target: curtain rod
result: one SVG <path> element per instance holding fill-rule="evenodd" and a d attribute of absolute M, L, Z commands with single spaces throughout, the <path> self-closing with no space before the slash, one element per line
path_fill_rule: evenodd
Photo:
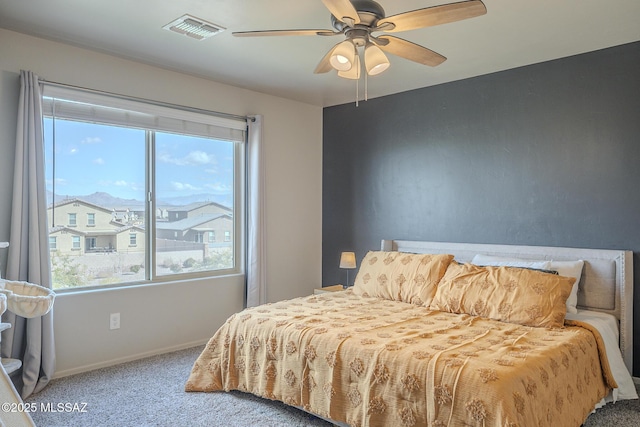
<path fill-rule="evenodd" d="M 163 107 L 185 110 L 186 111 L 219 117 L 224 118 L 232 119 L 240 121 L 250 121 L 255 122 L 255 117 L 251 116 L 244 116 L 219 112 L 181 105 L 135 97 L 126 95 L 116 94 L 108 92 L 55 82 L 44 80 L 46 79 L 39 78 L 39 82 L 48 85 L 58 87 L 67 88 L 114 97 L 121 99 L 147 103 L 158 106 Z"/>

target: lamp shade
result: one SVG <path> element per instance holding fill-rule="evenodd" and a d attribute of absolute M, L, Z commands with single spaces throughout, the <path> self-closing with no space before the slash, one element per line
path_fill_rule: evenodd
<path fill-rule="evenodd" d="M 354 59 L 356 51 L 355 46 L 351 40 L 345 40 L 337 45 L 334 49 L 330 57 L 330 63 L 333 68 L 339 71 L 347 71 L 351 69 L 354 64 Z"/>
<path fill-rule="evenodd" d="M 343 252 L 341 253 L 340 262 L 340 268 L 351 269 L 357 268 L 356 267 L 356 262 L 355 253 L 353 252 Z"/>
<path fill-rule="evenodd" d="M 359 55 L 354 56 L 354 63 L 350 70 L 344 71 L 338 71 L 338 76 L 349 79 L 357 80 L 360 78 L 361 72 L 361 68 Z"/>
<path fill-rule="evenodd" d="M 369 41 L 366 46 L 364 54 L 365 56 L 365 64 L 368 75 L 376 75 L 381 73 L 387 69 L 390 65 L 389 61 L 384 53 L 379 47 Z"/>

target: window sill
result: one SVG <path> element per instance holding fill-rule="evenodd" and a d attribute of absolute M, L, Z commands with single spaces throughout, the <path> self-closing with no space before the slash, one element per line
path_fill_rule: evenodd
<path fill-rule="evenodd" d="M 128 290 L 146 287 L 146 288 L 181 285 L 187 283 L 191 283 L 216 286 L 218 284 L 239 279 L 244 284 L 245 276 L 244 272 L 229 272 L 225 274 L 215 275 L 204 275 L 197 277 L 186 277 L 182 278 L 168 277 L 156 279 L 155 281 L 145 281 L 105 285 L 78 287 L 60 288 L 54 289 L 57 295 L 68 295 L 89 294 L 97 292 L 110 291 Z"/>

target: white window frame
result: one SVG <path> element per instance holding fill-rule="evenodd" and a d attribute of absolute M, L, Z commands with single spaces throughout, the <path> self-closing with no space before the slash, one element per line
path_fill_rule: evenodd
<path fill-rule="evenodd" d="M 157 283 L 201 277 L 216 277 L 234 274 L 244 274 L 246 245 L 245 238 L 246 138 L 246 117 L 242 117 L 136 98 L 45 82 L 43 92 L 43 110 L 45 117 L 51 117 L 54 110 L 58 118 L 142 129 L 150 128 L 157 132 L 172 132 L 221 140 L 234 141 L 234 174 L 233 239 L 229 239 L 233 244 L 233 256 L 234 264 L 231 268 L 160 276 L 156 274 L 156 252 L 155 248 L 156 228 L 156 219 L 154 214 L 156 210 L 154 173 L 153 166 L 155 162 L 154 144 L 149 144 L 147 156 L 147 196 L 145 244 L 145 261 L 150 268 L 145 269 L 146 277 L 142 283 Z M 131 282 L 105 286 L 86 286 L 73 288 L 74 292 L 107 287 L 124 287 L 138 284 L 142 282 Z M 61 100 L 74 100 L 70 102 L 58 103 Z M 82 104 L 93 104 L 89 109 Z M 68 289 L 58 289 L 63 292 Z"/>
<path fill-rule="evenodd" d="M 77 214 L 75 213 L 68 213 L 68 220 L 67 218 L 68 226 L 71 227 L 77 227 Z"/>
<path fill-rule="evenodd" d="M 72 240 L 71 249 L 76 251 L 81 250 L 81 240 L 80 236 L 76 235 L 72 235 Z"/>
<path fill-rule="evenodd" d="M 57 249 L 57 236 L 49 236 L 49 250 L 54 251 L 58 250 Z"/>
<path fill-rule="evenodd" d="M 95 227 L 95 213 L 87 213 L 87 226 L 90 227 Z"/>

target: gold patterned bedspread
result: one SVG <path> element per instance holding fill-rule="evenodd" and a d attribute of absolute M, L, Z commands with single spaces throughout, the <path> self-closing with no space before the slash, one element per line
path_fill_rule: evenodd
<path fill-rule="evenodd" d="M 602 370 L 596 337 L 591 331 L 577 326 L 554 329 L 529 327 L 461 314 L 444 313 L 411 304 L 355 295 L 350 290 L 311 296 L 247 309 L 230 317 L 211 339 L 195 363 L 186 385 L 186 391 L 219 391 L 239 390 L 300 407 L 324 417 L 357 426 L 579 426 L 615 383 L 608 383 L 603 372 L 609 372 L 606 357 Z"/>

